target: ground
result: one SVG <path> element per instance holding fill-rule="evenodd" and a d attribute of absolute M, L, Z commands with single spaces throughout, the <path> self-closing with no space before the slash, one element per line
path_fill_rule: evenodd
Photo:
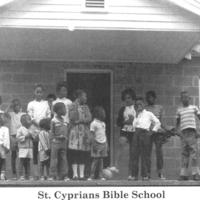
<path fill-rule="evenodd" d="M 66 182 L 62 181 L 17 181 L 10 180 L 6 181 L 0 181 L 0 187 L 58 187 L 56 186 L 63 187 L 79 187 L 84 186 L 82 187 L 89 186 L 116 186 L 200 186 L 200 181 L 186 181 L 170 180 L 166 180 L 162 181 L 158 180 L 142 181 L 137 181 L 117 180 L 97 181 L 70 181 Z"/>

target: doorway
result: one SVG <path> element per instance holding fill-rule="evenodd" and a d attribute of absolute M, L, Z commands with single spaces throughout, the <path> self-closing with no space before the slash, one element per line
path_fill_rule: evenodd
<path fill-rule="evenodd" d="M 74 91 L 78 89 L 82 89 L 87 92 L 88 100 L 88 105 L 91 111 L 92 112 L 95 106 L 103 106 L 106 112 L 106 133 L 108 141 L 109 147 L 109 155 L 104 161 L 104 167 L 106 167 L 113 163 L 112 161 L 113 155 L 113 149 L 112 120 L 113 120 L 112 115 L 112 99 L 113 95 L 112 92 L 113 76 L 112 71 L 108 70 L 66 70 L 65 77 L 66 75 L 66 80 L 68 87 L 68 97 L 72 100 L 74 100 L 73 95 Z"/>

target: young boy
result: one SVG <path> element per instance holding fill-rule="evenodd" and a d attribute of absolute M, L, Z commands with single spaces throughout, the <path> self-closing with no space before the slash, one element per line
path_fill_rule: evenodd
<path fill-rule="evenodd" d="M 137 98 L 136 101 L 136 117 L 133 122 L 133 126 L 136 128 L 136 132 L 133 136 L 132 144 L 133 152 L 133 158 L 132 156 L 133 162 L 133 180 L 137 180 L 138 179 L 139 165 L 139 159 L 141 156 L 141 175 L 143 180 L 148 180 L 150 176 L 148 173 L 148 171 L 150 163 L 150 153 L 151 135 L 151 131 L 156 132 L 157 132 L 161 125 L 159 120 L 153 113 L 148 111 L 144 109 L 144 102 L 143 98 Z"/>
<path fill-rule="evenodd" d="M 187 91 L 183 91 L 182 93 L 181 91 L 181 99 L 182 107 L 178 108 L 176 119 L 177 117 L 176 128 L 180 128 L 181 134 L 180 133 L 181 143 L 181 148 L 182 154 L 181 163 L 180 180 L 188 180 L 188 170 L 190 157 L 191 157 L 192 175 L 192 179 L 195 180 L 199 180 L 199 176 L 198 174 L 199 170 L 198 165 L 198 160 L 197 139 L 197 130 L 196 132 L 197 127 L 196 120 L 196 115 L 200 120 L 200 110 L 194 105 L 190 105 L 190 98 Z"/>
<path fill-rule="evenodd" d="M 33 148 L 32 139 L 32 134 L 30 130 L 31 124 L 31 117 L 27 114 L 23 114 L 21 117 L 21 122 L 22 126 L 17 130 L 17 134 L 16 137 L 18 141 L 19 155 L 19 170 L 20 180 L 25 180 L 25 178 L 31 180 L 32 180 L 32 177 L 30 175 L 30 162 L 33 157 L 33 153 L 32 146 Z M 25 176 L 24 175 L 23 170 L 24 168 Z"/>
<path fill-rule="evenodd" d="M 50 138 L 51 144 L 51 155 L 50 170 L 50 174 L 51 178 L 48 179 L 50 180 L 56 180 L 56 178 L 63 179 L 66 181 L 68 180 L 67 173 L 67 167 L 66 152 L 68 135 L 67 124 L 64 120 L 63 117 L 66 113 L 66 108 L 64 103 L 60 102 L 59 102 L 54 105 L 53 110 L 55 114 L 54 118 L 51 121 L 51 129 L 50 134 L 51 134 Z"/>
<path fill-rule="evenodd" d="M 155 134 L 157 133 L 153 134 L 152 133 L 151 139 L 150 154 L 152 151 L 153 142 L 155 144 L 156 156 L 156 160 L 158 177 L 163 180 L 165 178 L 163 174 L 163 167 L 164 163 L 163 156 L 162 143 L 160 134 Z M 155 91 L 148 91 L 146 94 L 146 98 L 147 106 L 144 108 L 148 111 L 152 112 L 160 121 L 162 124 L 163 111 L 163 107 L 160 105 L 156 104 L 156 95 Z M 149 171 L 149 175 L 151 172 L 151 164 L 150 162 Z"/>
<path fill-rule="evenodd" d="M 72 101 L 71 100 L 67 98 L 67 87 L 65 82 L 59 82 L 56 87 L 57 98 L 53 103 L 53 107 L 56 103 L 60 102 L 64 103 L 64 104 L 66 108 L 66 113 L 64 117 L 65 122 L 68 124 L 69 124 L 69 107 L 72 103 Z"/>
<path fill-rule="evenodd" d="M 12 172 L 15 180 L 17 177 L 16 162 L 18 149 L 18 145 L 16 137 L 17 133 L 17 131 L 21 126 L 21 120 L 20 122 L 21 117 L 24 113 L 21 110 L 21 104 L 19 99 L 13 99 L 11 103 L 10 110 L 8 113 L 10 117 L 10 132 L 11 150 L 11 162 Z"/>

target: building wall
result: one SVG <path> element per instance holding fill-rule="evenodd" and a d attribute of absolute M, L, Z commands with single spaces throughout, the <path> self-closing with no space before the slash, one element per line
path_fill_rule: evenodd
<path fill-rule="evenodd" d="M 55 92 L 55 84 L 59 81 L 64 79 L 64 69 L 108 69 L 112 70 L 114 75 L 113 84 L 114 97 L 113 98 L 113 116 L 115 122 L 117 115 L 117 113 L 121 105 L 120 94 L 123 89 L 127 87 L 133 87 L 138 95 L 144 95 L 147 90 L 155 90 L 158 96 L 158 103 L 162 104 L 165 107 L 164 120 L 167 125 L 174 125 L 175 119 L 175 111 L 179 103 L 179 95 L 181 90 L 188 90 L 192 98 L 192 102 L 198 105 L 198 76 L 200 73 L 200 58 L 195 58 L 191 61 L 184 61 L 177 65 L 159 65 L 145 64 L 123 63 L 115 63 L 67 62 L 22 61 L 0 61 L 0 93 L 3 99 L 3 103 L 2 107 L 5 109 L 13 98 L 17 97 L 21 99 L 24 109 L 26 108 L 26 104 L 33 98 L 33 88 L 35 83 L 43 83 L 46 87 L 46 94 L 50 92 Z M 165 167 L 165 172 L 168 177 L 173 179 L 178 176 L 180 161 L 180 145 L 179 138 L 175 137 L 170 139 L 168 143 L 164 145 Z M 120 166 L 121 172 L 116 178 L 121 178 L 127 175 L 128 158 L 127 157 L 128 146 L 124 153 L 123 159 Z M 115 150 L 117 146 L 117 139 L 119 135 L 119 131 L 114 122 L 114 132 Z M 155 177 L 155 162 L 153 162 L 153 174 Z M 153 159 L 155 157 L 153 152 Z"/>

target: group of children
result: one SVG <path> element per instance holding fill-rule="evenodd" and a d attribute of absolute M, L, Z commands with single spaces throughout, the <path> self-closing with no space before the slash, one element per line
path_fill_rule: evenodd
<path fill-rule="evenodd" d="M 92 180 L 96 178 L 104 179 L 103 174 L 103 160 L 108 154 L 108 145 L 106 136 L 105 111 L 101 106 L 95 107 L 92 116 L 89 109 L 86 105 L 87 101 L 87 94 L 82 90 L 76 91 L 77 99 L 73 102 L 67 98 L 67 88 L 65 83 L 59 83 L 56 88 L 57 96 L 51 94 L 47 96 L 47 100 L 43 100 L 43 95 L 44 89 L 42 85 L 36 85 L 34 91 L 34 100 L 28 103 L 27 109 L 27 113 L 22 112 L 20 100 L 15 98 L 8 109 L 4 111 L 0 111 L 0 180 L 6 180 L 6 158 L 10 149 L 11 155 L 11 166 L 14 177 L 24 181 L 26 179 L 31 180 L 39 176 L 40 180 L 62 180 L 67 181 L 71 178 L 75 180 L 79 179 L 86 180 L 85 169 L 85 164 L 87 160 L 92 158 L 89 168 L 89 175 L 87 175 L 87 180 Z M 150 91 L 146 93 L 146 102 L 142 97 L 137 97 L 132 89 L 127 89 L 122 92 L 122 100 L 126 103 L 120 110 L 118 115 L 117 124 L 120 128 L 119 148 L 117 152 L 116 166 L 111 169 L 118 172 L 117 167 L 120 161 L 120 155 L 127 142 L 129 145 L 129 173 L 128 180 L 138 180 L 139 174 L 139 162 L 141 159 L 141 175 L 143 180 L 149 180 L 151 177 L 151 153 L 153 144 L 155 142 L 157 162 L 157 171 L 160 179 L 165 179 L 163 172 L 163 161 L 162 144 L 160 137 L 165 133 L 165 129 L 162 118 L 163 107 L 155 103 L 156 95 L 154 91 Z M 200 119 L 200 111 L 197 106 L 190 105 L 190 98 L 187 92 L 181 92 L 181 99 L 182 106 L 177 111 L 176 133 L 180 136 L 181 140 L 182 155 L 180 180 L 188 180 L 188 170 L 190 157 L 191 157 L 192 175 L 193 180 L 199 180 L 198 156 L 197 141 L 198 136 L 197 129 L 196 116 Z M 40 173 L 38 173 L 38 165 L 40 168 Z M 18 159 L 18 169 L 16 162 Z M 71 170 L 72 175 L 68 174 Z M 71 159 L 67 159 L 70 155 Z"/>
<path fill-rule="evenodd" d="M 162 144 L 163 146 L 163 139 L 170 131 L 170 134 L 180 136 L 181 142 L 181 165 L 180 180 L 189 180 L 189 175 L 188 170 L 190 166 L 189 162 L 191 157 L 192 175 L 192 180 L 199 180 L 198 154 L 197 143 L 197 137 L 198 139 L 196 117 L 200 118 L 200 111 L 198 107 L 190 104 L 190 98 L 187 91 L 181 92 L 180 99 L 182 105 L 177 110 L 176 123 L 175 127 L 168 127 L 163 122 L 163 107 L 156 104 L 156 93 L 153 91 L 147 91 L 145 99 L 136 96 L 133 90 L 129 88 L 122 92 L 122 100 L 126 104 L 119 110 L 117 124 L 120 128 L 119 151 L 117 155 L 116 167 L 120 161 L 121 153 L 128 142 L 129 146 L 129 161 L 128 180 L 138 180 L 139 172 L 139 163 L 141 159 L 141 172 L 142 180 L 149 180 L 151 177 L 151 155 L 153 142 L 155 145 L 157 162 L 157 169 L 158 177 L 162 180 L 166 179 L 163 174 L 163 164 L 164 166 Z"/>
<path fill-rule="evenodd" d="M 86 179 L 84 175 L 84 170 L 78 174 L 74 169 L 73 163 L 68 163 L 69 149 L 70 145 L 75 138 L 72 130 L 74 126 L 78 124 L 78 129 L 81 129 L 81 124 L 87 124 L 89 132 L 87 140 L 89 141 L 89 147 L 87 151 L 92 159 L 91 166 L 91 173 L 87 178 L 91 180 L 97 177 L 103 179 L 102 173 L 103 167 L 103 158 L 107 156 L 107 143 L 105 122 L 105 112 L 102 106 L 94 107 L 93 118 L 91 116 L 89 122 L 85 122 L 86 119 L 83 116 L 81 121 L 79 113 L 75 113 L 76 121 L 71 118 L 70 110 L 73 105 L 72 101 L 67 98 L 67 88 L 64 82 L 57 84 L 56 93 L 57 91 L 57 98 L 51 94 L 47 96 L 47 100 L 43 100 L 43 95 L 44 89 L 42 85 L 36 85 L 34 91 L 34 100 L 28 103 L 27 109 L 27 113 L 22 112 L 20 100 L 15 98 L 8 109 L 0 112 L 0 180 L 6 180 L 6 158 L 10 149 L 11 155 L 11 166 L 14 179 L 25 180 L 33 180 L 39 177 L 40 181 L 47 180 L 61 180 L 68 181 L 70 177 L 68 171 L 73 167 L 71 178 L 76 180 L 79 179 Z M 85 99 L 82 104 L 85 104 L 87 99 L 86 93 L 82 90 L 78 90 L 78 94 L 80 98 Z M 77 142 L 78 147 L 82 141 L 86 139 L 86 135 L 82 132 L 83 137 L 80 138 Z M 76 152 L 77 155 L 82 151 L 75 151 L 74 149 L 72 157 Z M 85 109 L 84 105 L 80 105 L 79 109 L 83 106 Z M 84 163 L 85 160 L 81 158 Z"/>

